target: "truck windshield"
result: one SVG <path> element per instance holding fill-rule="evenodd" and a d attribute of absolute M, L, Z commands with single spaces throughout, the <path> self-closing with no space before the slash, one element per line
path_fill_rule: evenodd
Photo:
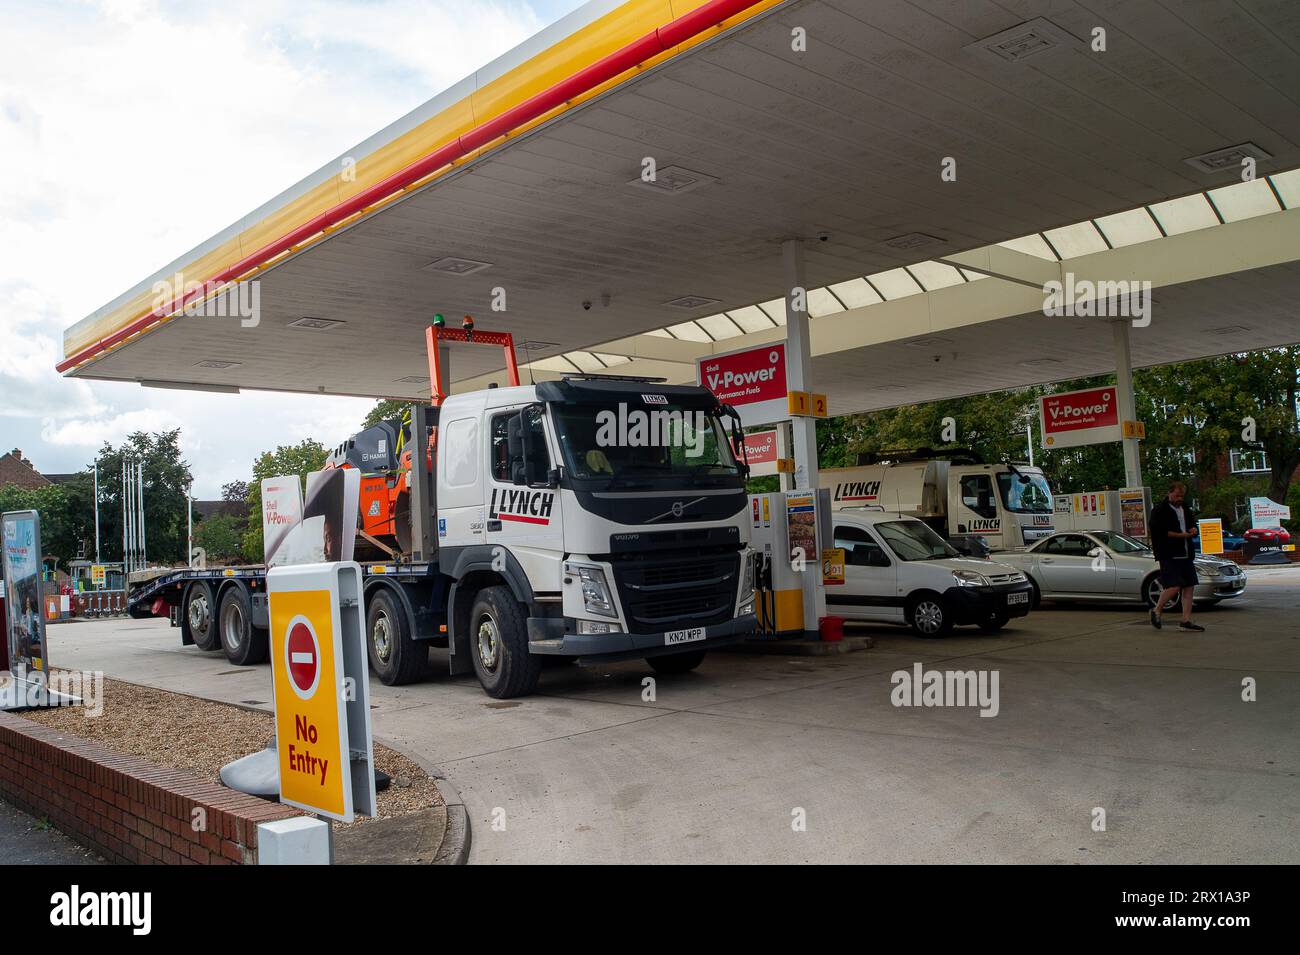
<path fill-rule="evenodd" d="M 901 561 L 919 561 L 959 556 L 958 552 L 948 544 L 926 524 L 916 520 L 879 523 L 874 528 Z"/>
<path fill-rule="evenodd" d="M 1037 472 L 1023 470 L 1018 473 L 1004 472 L 997 475 L 1000 492 L 1004 506 L 1008 511 L 1016 513 L 1049 514 L 1053 512 L 1053 503 L 1050 488 L 1042 474 Z"/>
<path fill-rule="evenodd" d="M 712 478 L 739 479 L 739 470 L 720 420 L 707 412 L 671 404 L 644 409 L 626 404 L 597 405 L 585 404 L 552 404 L 553 419 L 566 468 L 573 477 L 590 480 L 609 479 L 617 483 L 686 478 L 696 482 Z"/>

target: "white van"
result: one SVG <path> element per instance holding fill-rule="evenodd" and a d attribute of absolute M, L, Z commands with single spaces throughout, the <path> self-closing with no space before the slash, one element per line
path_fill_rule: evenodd
<path fill-rule="evenodd" d="M 919 519 L 874 509 L 849 508 L 832 513 L 833 547 L 845 549 L 844 584 L 825 587 L 827 612 L 855 621 L 877 621 L 910 625 L 922 637 L 946 636 L 956 625 L 975 625 L 987 633 L 1001 629 L 1011 618 L 1025 616 L 1031 608 L 1032 585 L 1023 572 L 995 561 L 962 557 L 933 530 Z"/>

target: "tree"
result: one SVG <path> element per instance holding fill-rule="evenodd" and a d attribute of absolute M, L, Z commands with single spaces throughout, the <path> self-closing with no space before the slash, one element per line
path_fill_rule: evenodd
<path fill-rule="evenodd" d="M 167 564 L 186 561 L 186 530 L 187 496 L 193 479 L 188 464 L 182 459 L 179 444 L 179 429 L 151 434 L 137 432 L 129 435 L 118 449 L 105 442 L 97 457 L 100 494 L 101 554 L 105 560 L 122 559 L 122 465 L 124 458 L 131 464 L 143 463 L 143 499 L 147 556 L 152 561 Z M 92 494 L 86 491 L 84 513 L 93 525 L 93 512 L 90 501 Z M 90 475 L 88 471 L 78 478 L 89 485 Z"/>
<path fill-rule="evenodd" d="M 195 545 L 203 548 L 208 562 L 233 562 L 241 559 L 243 538 L 246 529 L 245 522 L 231 515 L 218 513 L 207 517 L 196 526 L 194 533 Z"/>
<path fill-rule="evenodd" d="M 381 421 L 402 418 L 408 408 L 416 402 L 408 400 L 382 399 L 368 412 L 362 423 L 362 429 L 370 428 Z"/>
<path fill-rule="evenodd" d="M 23 488 L 13 484 L 0 486 L 0 511 L 35 510 L 40 516 L 42 555 L 56 555 L 63 566 L 78 555 L 79 547 L 84 538 L 85 525 L 76 503 L 77 494 L 64 484 L 53 484 L 31 489 Z"/>
<path fill-rule="evenodd" d="M 297 444 L 277 447 L 274 452 L 263 452 L 253 463 L 253 481 L 249 484 L 247 499 L 249 506 L 248 524 L 243 536 L 243 553 L 246 560 L 259 563 L 263 558 L 263 543 L 261 493 L 261 482 L 265 479 L 297 474 L 305 490 L 306 475 L 323 467 L 329 454 L 324 445 L 313 439 L 305 439 Z"/>
<path fill-rule="evenodd" d="M 250 488 L 248 482 L 244 481 L 235 481 L 223 485 L 221 491 L 221 500 L 228 502 L 247 502 Z"/>

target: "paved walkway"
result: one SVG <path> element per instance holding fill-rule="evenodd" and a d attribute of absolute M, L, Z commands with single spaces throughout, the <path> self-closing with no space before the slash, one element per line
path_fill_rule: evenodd
<path fill-rule="evenodd" d="M 647 667 L 633 662 L 588 671 L 564 665 L 546 670 L 536 697 L 493 702 L 470 680 L 437 676 L 420 685 L 391 688 L 371 682 L 375 732 L 442 768 L 465 800 L 473 829 L 472 862 L 1268 862 L 1299 863 L 1300 769 L 1300 568 L 1253 571 L 1247 597 L 1200 614 L 1206 634 L 1155 633 L 1135 608 L 1043 609 L 992 637 L 965 631 L 943 641 L 920 640 L 892 627 L 862 628 L 879 640 L 872 651 L 819 659 L 713 654 L 696 674 L 658 680 L 655 700 L 642 699 Z M 228 701 L 269 705 L 269 667 L 235 668 L 221 656 L 180 647 L 179 633 L 162 621 L 123 620 L 51 626 L 51 657 L 56 665 L 104 669 L 110 676 Z M 890 703 L 891 675 L 920 661 L 926 668 L 997 670 L 1001 708 L 994 719 L 965 708 L 896 708 Z M 1256 680 L 1258 703 L 1242 702 L 1242 680 Z M 1106 831 L 1092 831 L 1094 808 L 1106 811 Z"/>
<path fill-rule="evenodd" d="M 101 858 L 78 845 L 57 830 L 44 826 L 41 822 L 6 802 L 0 800 L 0 861 L 4 864 L 36 864 L 89 865 L 104 864 Z"/>

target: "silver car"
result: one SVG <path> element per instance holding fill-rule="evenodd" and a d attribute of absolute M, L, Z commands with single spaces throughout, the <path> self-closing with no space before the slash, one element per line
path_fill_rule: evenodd
<path fill-rule="evenodd" d="M 1108 531 L 1070 531 L 1051 534 L 1023 552 L 999 552 L 991 556 L 998 562 L 1016 567 L 1026 573 L 1034 587 L 1034 603 L 1041 599 L 1079 601 L 1122 601 L 1141 602 L 1152 608 L 1162 589 L 1158 576 L 1158 563 L 1149 547 L 1138 540 Z M 1246 576 L 1243 570 L 1231 561 L 1201 554 L 1194 559 L 1199 582 L 1194 591 L 1194 601 L 1213 603 L 1240 596 L 1245 590 Z M 1181 598 L 1175 598 L 1174 604 L 1166 609 L 1176 608 Z"/>

